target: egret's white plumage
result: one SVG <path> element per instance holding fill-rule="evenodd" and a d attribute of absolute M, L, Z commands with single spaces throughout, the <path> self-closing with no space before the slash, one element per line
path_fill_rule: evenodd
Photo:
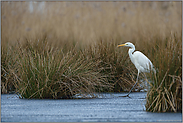
<path fill-rule="evenodd" d="M 127 96 L 129 96 L 130 93 L 134 87 L 137 83 L 138 81 L 138 77 L 140 72 L 150 72 L 150 70 L 153 70 L 155 73 L 155 68 L 154 70 L 152 62 L 143 54 L 143 53 L 139 51 L 135 51 L 135 47 L 132 43 L 128 42 L 127 43 L 119 45 L 117 46 L 119 47 L 121 46 L 130 47 L 130 48 L 128 52 L 130 58 L 132 62 L 135 66 L 138 71 L 137 80 L 136 82 L 130 91 Z"/>

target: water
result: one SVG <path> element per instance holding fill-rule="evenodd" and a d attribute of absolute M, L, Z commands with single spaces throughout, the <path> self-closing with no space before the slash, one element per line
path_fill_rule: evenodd
<path fill-rule="evenodd" d="M 130 93 L 132 98 L 124 97 L 117 97 L 124 95 L 124 93 L 110 94 L 104 94 L 104 97 L 96 99 L 80 99 L 54 100 L 46 99 L 42 100 L 28 99 L 20 99 L 16 96 L 11 94 L 10 95 L 6 94 L 1 94 L 1 121 L 4 122 L 91 122 L 116 122 L 116 121 L 120 122 L 124 122 L 124 121 L 128 122 L 132 121 L 133 122 L 155 122 L 160 121 L 165 122 L 169 121 L 180 122 L 182 121 L 182 113 L 153 113 L 145 111 L 145 100 L 146 92 L 138 92 L 136 93 Z"/>

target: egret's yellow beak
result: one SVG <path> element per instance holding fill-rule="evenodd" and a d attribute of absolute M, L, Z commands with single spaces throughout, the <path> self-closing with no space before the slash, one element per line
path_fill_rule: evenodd
<path fill-rule="evenodd" d="M 117 47 L 125 46 L 127 44 L 120 44 L 122 45 L 118 45 Z"/>

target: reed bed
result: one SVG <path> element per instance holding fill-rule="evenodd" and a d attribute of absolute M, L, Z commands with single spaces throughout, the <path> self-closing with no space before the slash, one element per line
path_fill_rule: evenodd
<path fill-rule="evenodd" d="M 143 52 L 152 62 L 157 70 L 156 74 L 149 74 L 149 83 L 151 86 L 147 96 L 146 111 L 161 112 L 172 111 L 176 112 L 182 110 L 182 58 L 181 15 L 181 2 L 43 2 L 2 2 L 2 31 L 1 54 L 1 80 L 2 92 L 6 93 L 14 89 L 21 98 L 51 98 L 55 99 L 62 98 L 72 98 L 78 94 L 83 94 L 84 98 L 96 96 L 98 92 L 114 92 L 129 91 L 135 82 L 137 71 L 135 67 L 131 62 L 128 56 L 127 48 L 117 48 L 118 44 L 129 41 L 136 45 L 136 50 Z"/>
<path fill-rule="evenodd" d="M 169 34 L 171 35 L 164 41 L 163 40 L 161 45 L 158 41 L 155 45 L 154 48 L 151 49 L 155 51 L 159 51 L 158 52 L 154 59 L 154 64 L 158 67 L 156 75 L 151 75 L 150 79 L 154 81 L 151 84 L 151 88 L 147 95 L 147 99 L 146 108 L 147 111 L 160 112 L 175 111 L 173 112 L 181 111 L 182 109 L 182 59 L 182 54 L 181 52 L 182 48 L 181 44 L 182 40 L 177 38 L 177 36 L 173 34 Z M 156 49 L 160 47 L 164 47 L 163 49 L 159 50 Z M 167 59 L 166 60 L 166 61 L 163 60 Z"/>

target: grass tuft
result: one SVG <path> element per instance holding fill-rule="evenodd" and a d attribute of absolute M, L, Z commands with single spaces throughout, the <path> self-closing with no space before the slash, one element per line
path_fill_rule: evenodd
<path fill-rule="evenodd" d="M 21 98 L 51 98 L 56 99 L 61 98 L 65 98 L 69 99 L 74 97 L 77 94 L 82 94 L 86 96 L 89 95 L 93 97 L 97 95 L 94 95 L 97 89 L 97 92 L 101 91 L 101 88 L 110 88 L 110 84 L 106 83 L 104 77 L 100 76 L 100 73 L 91 69 L 96 66 L 89 58 L 88 61 L 84 55 L 83 55 L 81 51 L 75 51 L 75 49 L 71 50 L 64 54 L 62 50 L 55 49 L 47 45 L 46 40 L 40 40 L 42 47 L 44 42 L 45 45 L 43 49 L 37 48 L 37 45 L 31 44 L 32 42 L 27 41 L 26 44 L 27 47 L 22 51 L 20 47 L 19 60 L 19 71 L 21 71 L 17 77 L 17 82 L 18 92 Z M 47 49 L 46 51 L 42 50 L 46 47 Z"/>
<path fill-rule="evenodd" d="M 166 39 L 164 44 L 160 44 L 158 41 L 156 45 L 155 46 L 155 50 L 156 54 L 153 62 L 157 68 L 157 72 L 156 75 L 152 75 L 150 78 L 154 81 L 151 84 L 151 88 L 147 95 L 147 99 L 146 108 L 147 111 L 158 112 L 163 112 L 174 111 L 172 112 L 182 111 L 182 58 L 182 52 L 180 52 L 182 49 L 181 41 L 181 37 L 179 38 L 178 38 L 174 35 L 170 35 L 170 37 Z M 164 47 L 159 49 L 158 47 Z"/>

